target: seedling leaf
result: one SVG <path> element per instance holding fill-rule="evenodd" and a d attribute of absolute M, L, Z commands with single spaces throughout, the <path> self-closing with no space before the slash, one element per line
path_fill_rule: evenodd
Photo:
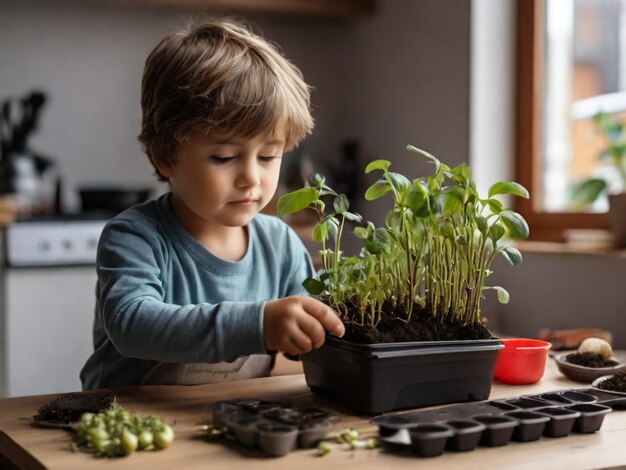
<path fill-rule="evenodd" d="M 368 188 L 364 196 L 366 200 L 370 201 L 378 199 L 391 190 L 391 186 L 389 182 L 385 180 L 378 180 Z"/>
<path fill-rule="evenodd" d="M 292 192 L 285 194 L 279 198 L 277 205 L 277 215 L 282 216 L 297 212 L 309 206 L 318 199 L 318 190 L 311 187 L 304 187 Z"/>
<path fill-rule="evenodd" d="M 513 266 L 518 266 L 522 264 L 523 258 L 521 252 L 516 248 L 512 246 L 507 246 L 501 252 L 505 259 Z"/>
<path fill-rule="evenodd" d="M 349 208 L 349 202 L 347 197 L 345 194 L 341 193 L 341 194 L 337 195 L 334 200 L 333 202 L 333 206 L 337 214 L 344 214 Z"/>
<path fill-rule="evenodd" d="M 502 221 L 506 227 L 509 231 L 511 238 L 516 239 L 520 239 L 527 238 L 529 234 L 529 228 L 527 223 L 523 217 L 519 214 L 515 212 L 507 210 L 503 210 L 500 214 Z"/>
<path fill-rule="evenodd" d="M 519 183 L 515 182 L 507 181 L 499 182 L 494 184 L 489 188 L 488 195 L 491 199 L 494 195 L 503 194 L 508 194 L 521 197 L 528 199 L 529 197 L 529 193 L 527 189 Z"/>
<path fill-rule="evenodd" d="M 369 163 L 365 169 L 365 173 L 367 174 L 375 170 L 379 170 L 386 171 L 389 167 L 391 164 L 391 162 L 387 160 L 378 159 L 380 160 L 375 160 Z"/>
<path fill-rule="evenodd" d="M 318 279 L 312 278 L 307 278 L 302 284 L 309 294 L 314 295 L 318 295 L 322 293 L 326 288 L 325 283 Z"/>
<path fill-rule="evenodd" d="M 407 145 L 407 150 L 420 154 L 426 157 L 432 161 L 435 165 L 435 173 L 438 174 L 440 170 L 441 164 L 440 160 L 435 157 L 435 156 L 424 150 L 416 147 L 412 145 Z"/>

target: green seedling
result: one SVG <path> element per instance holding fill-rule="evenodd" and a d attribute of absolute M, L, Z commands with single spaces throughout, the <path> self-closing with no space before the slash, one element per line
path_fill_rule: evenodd
<path fill-rule="evenodd" d="M 471 179 L 470 169 L 465 163 L 452 168 L 427 152 L 409 145 L 408 150 L 429 160 L 434 166 L 434 174 L 412 179 L 390 170 L 391 161 L 377 159 L 366 166 L 365 173 L 379 173 L 379 179 L 368 188 L 364 196 L 367 202 L 391 195 L 392 199 L 384 226 L 378 228 L 371 222 L 363 222 L 360 215 L 350 212 L 347 198 L 330 188 L 321 174 L 312 175 L 308 186 L 282 196 L 278 203 L 278 215 L 285 215 L 306 209 L 314 209 L 319 219 L 313 230 L 313 240 L 322 244 L 321 253 L 324 271 L 320 277 L 304 280 L 304 286 L 311 294 L 320 296 L 337 311 L 344 322 L 376 327 L 385 314 L 408 323 L 416 308 L 423 309 L 442 322 L 452 318 L 467 324 L 481 321 L 480 303 L 486 290 L 495 290 L 500 302 L 507 303 L 510 297 L 503 287 L 486 285 L 492 263 L 499 254 L 512 265 L 520 265 L 523 257 L 510 241 L 529 237 L 529 227 L 521 214 L 505 208 L 499 197 L 503 195 L 529 198 L 528 191 L 519 183 L 507 181 L 497 182 L 490 187 L 486 197 L 481 197 Z M 358 256 L 344 257 L 341 251 L 341 240 L 347 221 L 357 224 L 353 233 L 363 243 Z"/>

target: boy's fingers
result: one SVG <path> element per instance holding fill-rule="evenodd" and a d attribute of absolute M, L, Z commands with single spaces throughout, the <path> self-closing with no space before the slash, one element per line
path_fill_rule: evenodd
<path fill-rule="evenodd" d="M 306 312 L 317 319 L 321 323 L 325 330 L 338 337 L 342 337 L 346 331 L 342 321 L 339 318 L 335 311 L 323 303 L 313 298 L 305 298 L 305 308 Z"/>
<path fill-rule="evenodd" d="M 307 314 L 298 319 L 299 326 L 302 332 L 307 335 L 310 340 L 312 344 L 313 349 L 319 348 L 323 345 L 325 340 L 326 332 L 323 326 L 316 318 L 311 315 Z"/>
<path fill-rule="evenodd" d="M 296 329 L 290 332 L 288 340 L 298 349 L 295 352 L 295 354 L 302 354 L 311 350 L 313 346 L 311 339 L 304 333 L 300 329 Z"/>
<path fill-rule="evenodd" d="M 300 348 L 289 338 L 287 338 L 284 343 L 279 349 L 285 353 L 286 353 L 293 356 L 298 356 L 302 353 L 300 353 Z"/>

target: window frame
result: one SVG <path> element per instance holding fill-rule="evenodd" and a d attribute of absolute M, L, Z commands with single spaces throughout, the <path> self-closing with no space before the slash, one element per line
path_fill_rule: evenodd
<path fill-rule="evenodd" d="M 517 48 L 516 123 L 515 166 L 516 180 L 530 191 L 530 199 L 516 198 L 515 208 L 529 223 L 531 240 L 566 241 L 565 231 L 571 229 L 609 229 L 608 216 L 604 213 L 574 212 L 544 212 L 540 210 L 540 178 L 542 167 L 541 143 L 542 139 L 542 109 L 543 87 L 542 79 L 543 71 L 543 50 L 544 42 L 543 33 L 545 0 L 517 0 Z"/>

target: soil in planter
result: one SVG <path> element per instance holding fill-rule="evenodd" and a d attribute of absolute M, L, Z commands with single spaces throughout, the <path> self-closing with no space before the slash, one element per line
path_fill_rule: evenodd
<path fill-rule="evenodd" d="M 571 353 L 566 356 L 566 360 L 570 363 L 576 365 L 593 368 L 600 368 L 611 367 L 616 365 L 615 361 L 610 359 L 605 358 L 599 354 L 586 352 L 584 353 Z"/>
<path fill-rule="evenodd" d="M 598 388 L 609 391 L 626 392 L 626 372 L 621 372 L 616 374 L 612 377 L 608 379 L 604 380 L 598 384 Z"/>
<path fill-rule="evenodd" d="M 494 337 L 483 323 L 465 324 L 461 321 L 449 319 L 444 322 L 439 321 L 429 313 L 421 309 L 415 309 L 409 323 L 390 315 L 384 315 L 375 329 L 369 325 L 363 326 L 353 323 L 346 323 L 346 332 L 343 338 L 351 342 L 365 344 L 399 342 L 426 341 L 445 341 L 487 339 Z M 399 313 L 400 318 L 406 317 Z"/>

